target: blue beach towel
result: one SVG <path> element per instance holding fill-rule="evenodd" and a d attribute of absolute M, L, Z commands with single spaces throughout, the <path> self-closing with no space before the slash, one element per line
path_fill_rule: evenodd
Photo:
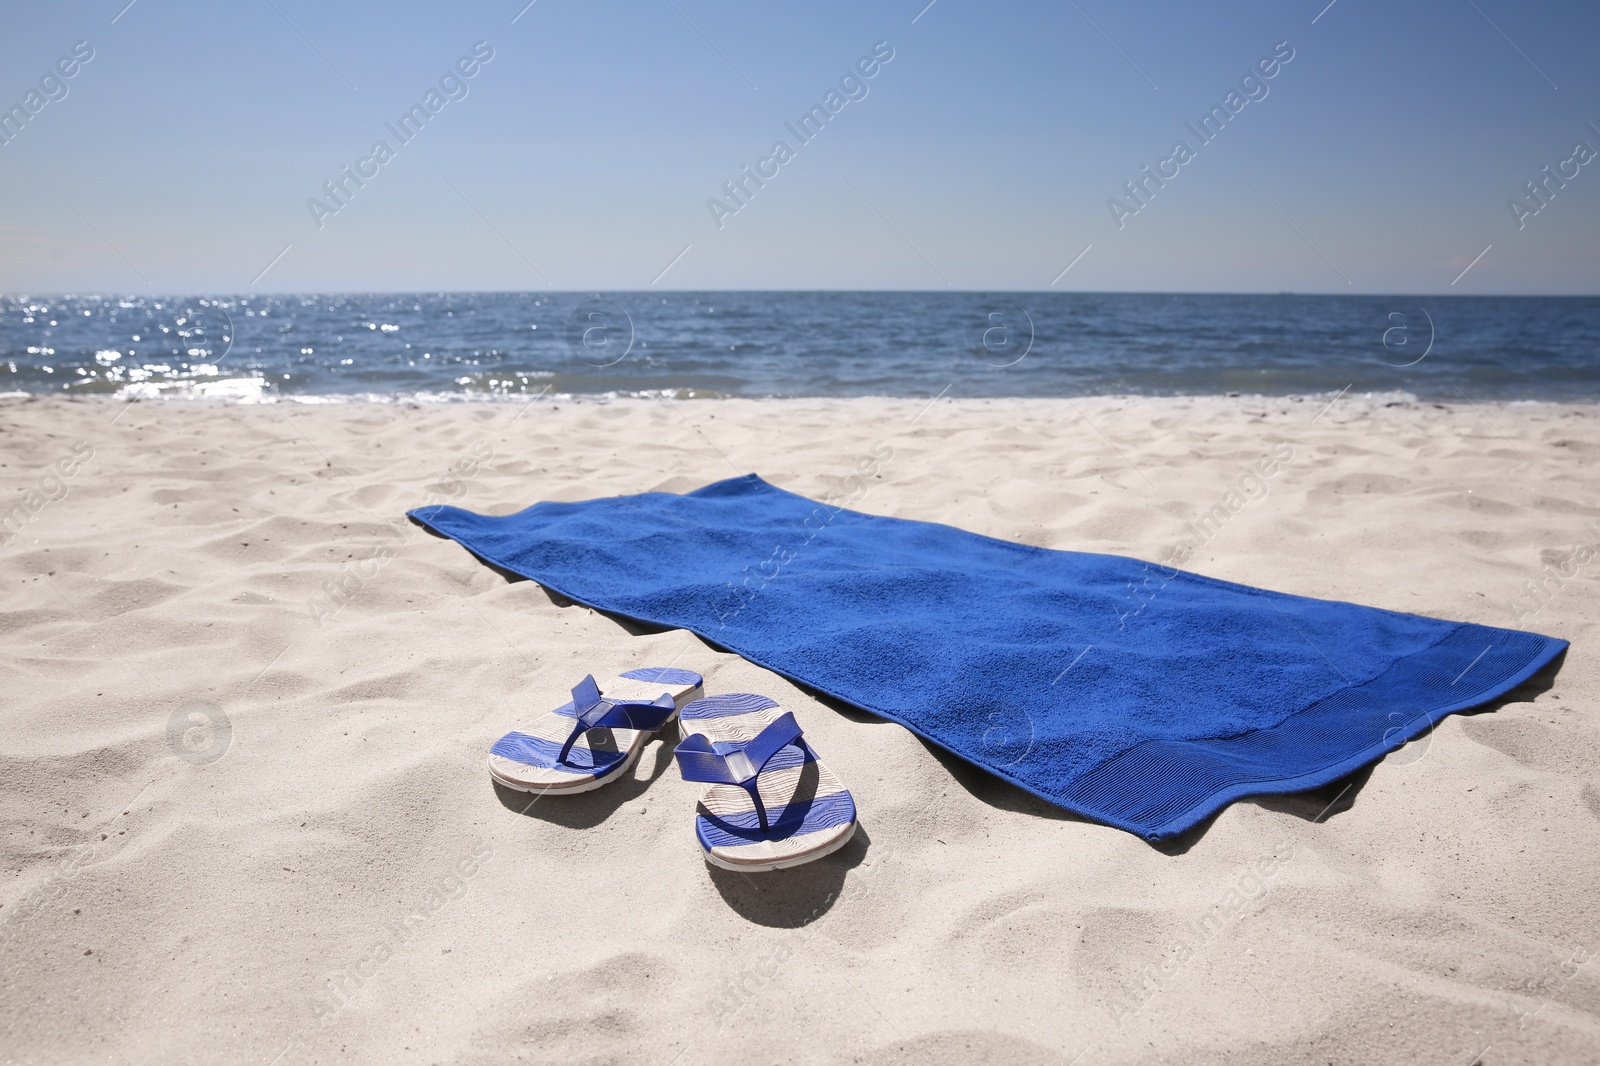
<path fill-rule="evenodd" d="M 1001 541 L 943 525 L 863 514 L 811 501 L 748 474 L 685 494 L 653 493 L 569 503 L 544 502 L 500 518 L 440 505 L 411 511 L 411 517 L 498 567 L 523 575 L 579 603 L 636 620 L 688 630 L 788 678 L 888 719 L 1054 804 L 1153 841 L 1178 835 L 1241 796 L 1305 790 L 1329 783 L 1398 747 L 1448 714 L 1486 703 L 1530 677 L 1567 647 L 1559 638 L 1271 592 L 1117 556 L 1050 550 Z"/>

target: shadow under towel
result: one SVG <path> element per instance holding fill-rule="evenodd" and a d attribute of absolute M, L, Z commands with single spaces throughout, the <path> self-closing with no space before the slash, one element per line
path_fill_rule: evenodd
<path fill-rule="evenodd" d="M 1178 835 L 1241 796 L 1306 790 L 1332 782 L 1405 743 L 1447 714 L 1487 703 L 1530 677 L 1566 648 L 1565 640 L 1266 591 L 1122 557 L 1034 548 L 936 524 L 856 513 L 800 497 L 747 474 L 685 494 L 653 493 L 569 503 L 544 502 L 500 518 L 440 505 L 411 511 L 409 516 L 487 560 L 587 606 L 645 622 L 687 629 L 770 670 L 896 723 L 1053 804 L 1154 841 Z"/>

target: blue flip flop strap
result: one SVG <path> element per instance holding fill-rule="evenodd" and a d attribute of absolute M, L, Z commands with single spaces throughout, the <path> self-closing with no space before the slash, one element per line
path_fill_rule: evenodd
<path fill-rule="evenodd" d="M 762 831 L 768 828 L 767 813 L 760 797 L 757 782 L 761 773 L 778 751 L 791 744 L 804 745 L 800 740 L 803 732 L 790 712 L 785 712 L 748 742 L 714 744 L 702 734 L 694 734 L 679 744 L 674 753 L 684 780 L 737 785 L 745 789 L 752 798 Z"/>
<path fill-rule="evenodd" d="M 661 728 L 676 709 L 675 702 L 669 693 L 664 693 L 654 701 L 627 701 L 602 699 L 598 687 L 592 675 L 587 675 L 572 691 L 572 705 L 576 714 L 576 723 L 557 757 L 558 762 L 567 763 L 567 757 L 578 738 L 591 729 L 602 728 L 624 728 L 645 731 L 652 731 Z"/>

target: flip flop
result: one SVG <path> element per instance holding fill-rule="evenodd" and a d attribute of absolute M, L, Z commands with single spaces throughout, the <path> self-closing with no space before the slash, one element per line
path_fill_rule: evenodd
<path fill-rule="evenodd" d="M 770 871 L 801 865 L 837 851 L 851 839 L 857 827 L 854 799 L 808 745 L 794 717 L 769 698 L 752 694 L 724 694 L 693 701 L 681 711 L 680 730 L 690 734 L 674 750 L 683 779 L 709 784 L 696 812 L 696 834 L 706 860 L 716 867 L 745 872 Z"/>
<path fill-rule="evenodd" d="M 508 733 L 492 746 L 487 765 L 493 779 L 506 787 L 524 792 L 575 794 L 590 791 L 619 778 L 634 761 L 651 734 L 673 720 L 685 704 L 703 695 L 703 677 L 691 671 L 671 668 L 646 668 L 628 671 L 599 686 L 590 674 L 572 689 L 572 698 L 529 729 Z"/>

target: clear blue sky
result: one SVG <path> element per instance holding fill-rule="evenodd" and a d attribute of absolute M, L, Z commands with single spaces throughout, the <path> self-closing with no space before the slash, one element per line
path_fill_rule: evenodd
<path fill-rule="evenodd" d="M 490 0 L 457 3 L 146 0 L 11 5 L 0 40 L 0 107 L 18 105 L 80 40 L 95 51 L 0 151 L 0 290 L 12 293 L 614 289 L 1045 289 L 1088 246 L 1056 290 L 1542 293 L 1600 293 L 1600 159 L 1582 166 L 1520 230 L 1507 201 L 1571 157 L 1579 140 L 1600 152 L 1600 5 L 1479 0 L 1188 3 L 979 3 L 974 0 L 779 3 L 724 0 L 536 0 Z M 481 40 L 494 53 L 408 144 L 386 129 Z M 809 144 L 786 130 L 882 40 L 894 54 Z M 1188 130 L 1283 40 L 1295 53 L 1208 145 Z M 746 165 L 756 167 L 782 139 L 795 153 L 719 230 L 706 203 Z M 1182 140 L 1195 155 L 1119 229 L 1107 203 Z M 395 154 L 319 228 L 307 203 L 345 166 L 357 167 L 381 138 Z"/>

